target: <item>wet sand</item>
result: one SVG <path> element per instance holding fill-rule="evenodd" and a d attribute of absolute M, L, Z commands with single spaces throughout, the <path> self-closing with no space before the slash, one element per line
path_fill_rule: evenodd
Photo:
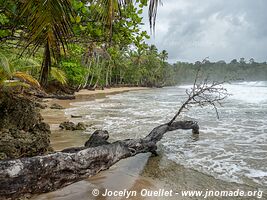
<path fill-rule="evenodd" d="M 68 200 L 75 199 L 83 200 L 96 199 L 94 200 L 117 199 L 126 199 L 126 197 L 105 197 L 101 195 L 96 197 L 92 195 L 92 190 L 98 189 L 102 195 L 106 189 L 113 191 L 120 190 L 136 191 L 138 194 L 127 199 L 177 199 L 194 200 L 203 199 L 203 197 L 183 197 L 179 194 L 171 197 L 142 197 L 140 193 L 142 189 L 146 189 L 156 191 L 160 189 L 171 190 L 179 193 L 183 190 L 200 190 L 205 192 L 207 190 L 217 190 L 222 191 L 229 190 L 242 190 L 247 191 L 264 190 L 264 195 L 261 199 L 267 199 L 266 188 L 262 188 L 257 185 L 248 186 L 243 184 L 231 183 L 216 179 L 213 177 L 199 172 L 192 169 L 188 169 L 169 160 L 161 152 L 159 157 L 153 157 L 149 153 L 138 155 L 134 157 L 123 160 L 112 166 L 111 168 L 85 180 L 78 182 L 56 191 L 36 196 L 31 199 Z M 46 122 L 50 123 L 52 128 L 51 145 L 56 150 L 60 150 L 67 147 L 74 146 L 81 146 L 88 137 L 88 135 L 80 131 L 62 131 L 58 129 L 58 123 L 72 118 L 64 114 L 64 110 L 56 110 L 46 109 L 41 112 Z M 117 90 L 110 89 L 109 93 L 104 93 L 105 91 L 96 92 L 94 91 L 81 91 L 75 100 L 53 100 L 48 102 L 49 105 L 53 103 L 58 103 L 66 108 L 71 107 L 70 103 L 75 102 L 92 100 L 98 98 L 104 98 L 106 94 L 112 94 L 129 90 L 125 90 L 121 89 Z M 255 197 L 208 197 L 207 199 L 215 200 L 224 198 L 237 200 L 250 199 L 260 199 Z"/>

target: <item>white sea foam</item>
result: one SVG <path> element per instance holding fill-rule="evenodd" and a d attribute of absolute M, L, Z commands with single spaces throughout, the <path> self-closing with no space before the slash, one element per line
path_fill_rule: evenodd
<path fill-rule="evenodd" d="M 263 185 L 267 185 L 267 86 L 267 82 L 243 82 L 225 86 L 232 95 L 224 104 L 224 107 L 219 108 L 220 120 L 216 119 L 216 115 L 211 108 L 194 108 L 188 112 L 182 114 L 181 119 L 190 119 L 198 121 L 201 129 L 199 139 L 192 138 L 189 131 L 175 131 L 171 134 L 167 134 L 162 141 L 162 151 L 171 159 L 178 163 L 211 175 L 224 180 L 239 182 L 245 182 L 249 180 Z M 93 125 L 89 130 L 100 129 L 105 129 L 109 131 L 113 139 L 135 138 L 146 135 L 153 128 L 158 125 L 169 121 L 186 97 L 185 93 L 185 89 L 189 89 L 193 86 L 188 86 L 173 87 L 141 91 L 135 91 L 109 96 L 104 99 L 80 103 L 75 103 L 75 107 L 65 111 L 69 114 L 83 115 L 86 122 Z"/>

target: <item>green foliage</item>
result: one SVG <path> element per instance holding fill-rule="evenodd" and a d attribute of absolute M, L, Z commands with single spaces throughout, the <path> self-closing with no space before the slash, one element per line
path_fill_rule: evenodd
<path fill-rule="evenodd" d="M 62 69 L 65 73 L 69 84 L 72 86 L 79 86 L 79 85 L 84 83 L 85 79 L 85 75 L 87 71 L 86 72 L 86 68 L 79 63 L 75 61 L 69 60 L 65 60 L 60 63 Z"/>
<path fill-rule="evenodd" d="M 30 85 L 39 87 L 40 86 L 38 81 L 33 77 L 29 74 L 24 72 L 17 71 L 16 67 L 14 66 L 4 54 L 0 54 L 0 85 L 11 85 L 10 82 L 11 84 L 10 80 L 16 79 Z"/>
<path fill-rule="evenodd" d="M 218 81 L 225 80 L 244 80 L 249 81 L 266 80 L 267 74 L 267 63 L 257 63 L 254 59 L 250 59 L 250 63 L 246 63 L 244 58 L 241 58 L 239 63 L 235 58 L 229 64 L 224 61 L 213 62 L 207 61 L 201 64 L 200 60 L 194 63 L 178 62 L 172 65 L 173 70 L 173 74 L 172 79 L 177 79 L 176 83 L 191 83 L 195 76 L 197 69 L 201 66 L 202 71 L 204 77 L 209 77 L 210 80 L 214 80 Z M 178 80 L 179 76 L 179 82 Z"/>
<path fill-rule="evenodd" d="M 51 70 L 51 77 L 58 81 L 62 84 L 65 85 L 67 83 L 67 79 L 66 75 L 64 71 L 56 67 L 52 67 Z"/>
<path fill-rule="evenodd" d="M 132 1 L 110 0 L 101 0 L 89 1 L 69 0 L 65 1 L 57 0 L 38 1 L 32 0 L 22 1 L 18 2 L 13 0 L 0 0 L 1 6 L 0 25 L 7 28 L 0 30 L 0 39 L 6 42 L 7 49 L 11 48 L 13 52 L 9 51 L 6 54 L 11 55 L 9 61 L 16 67 L 16 71 L 27 73 L 35 77 L 39 76 L 42 86 L 46 86 L 48 81 L 56 79 L 62 83 L 77 87 L 90 87 L 105 86 L 117 84 L 159 85 L 163 83 L 163 77 L 161 74 L 164 70 L 166 57 L 158 53 L 156 48 L 152 52 L 145 43 L 145 39 L 149 38 L 147 32 L 141 30 L 142 20 L 141 14 L 148 2 L 147 0 L 136 1 L 136 5 Z M 21 53 L 21 49 L 23 53 L 28 53 L 33 56 L 29 58 L 24 55 L 19 59 L 16 55 Z M 16 44 L 22 45 L 22 48 L 18 50 L 14 48 Z M 150 0 L 151 5 L 155 5 L 159 2 Z M 155 13 L 155 6 L 152 12 Z"/>
<path fill-rule="evenodd" d="M 52 0 L 40 1 L 32 0 L 22 1 L 20 8 L 20 18 L 25 18 L 26 20 L 25 24 L 28 30 L 25 34 L 26 40 L 26 44 L 24 50 L 29 49 L 32 54 L 36 53 L 40 47 L 44 47 L 44 53 L 42 67 L 40 75 L 40 81 L 42 86 L 46 86 L 48 81 L 49 74 L 53 63 L 52 56 L 54 59 L 54 61 L 58 61 L 60 56 L 60 50 L 61 46 L 64 50 L 67 43 L 66 39 L 71 33 L 71 22 L 70 17 L 72 14 L 72 8 L 70 0 Z"/>

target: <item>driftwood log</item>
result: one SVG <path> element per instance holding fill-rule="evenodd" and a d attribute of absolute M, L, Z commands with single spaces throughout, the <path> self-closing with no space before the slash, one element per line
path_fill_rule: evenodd
<path fill-rule="evenodd" d="M 199 133 L 199 127 L 196 121 L 176 121 L 177 117 L 184 111 L 193 106 L 198 106 L 202 107 L 209 105 L 214 108 L 218 117 L 217 107 L 228 95 L 227 91 L 222 86 L 225 82 L 209 82 L 207 78 L 199 80 L 201 77 L 200 68 L 198 69 L 192 89 L 186 91 L 188 98 L 182 105 L 170 122 L 156 127 L 144 138 L 122 140 L 111 143 L 108 142 L 109 135 L 107 131 L 95 131 L 83 147 L 77 147 L 65 149 L 63 151 L 43 156 L 38 156 L 34 157 L 0 161 L 0 197 L 9 198 L 16 198 L 28 194 L 42 193 L 52 191 L 68 185 L 75 182 L 94 175 L 101 171 L 105 170 L 120 160 L 125 158 L 134 156 L 137 154 L 150 152 L 156 155 L 157 142 L 161 140 L 164 134 L 170 131 L 181 129 L 187 130 L 191 129 L 194 135 Z"/>
<path fill-rule="evenodd" d="M 108 135 L 108 131 L 96 131 L 86 143 L 84 147 L 79 147 L 66 149 L 61 152 L 57 152 L 49 155 L 11 160 L 0 161 L 0 197 L 9 198 L 16 198 L 25 195 L 48 192 L 61 188 L 75 182 L 94 175 L 103 170 L 105 170 L 120 160 L 129 157 L 135 156 L 136 154 L 149 152 L 156 153 L 157 146 L 156 145 L 158 141 L 160 141 L 165 133 L 171 131 L 181 129 L 191 129 L 193 133 L 198 134 L 199 132 L 199 127 L 197 123 L 192 121 L 178 121 L 161 125 L 153 129 L 146 137 L 139 139 L 130 139 L 118 141 L 111 143 L 107 143 Z"/>

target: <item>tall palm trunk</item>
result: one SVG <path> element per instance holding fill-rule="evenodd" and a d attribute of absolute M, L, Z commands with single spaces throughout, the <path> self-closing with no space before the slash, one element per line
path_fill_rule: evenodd
<path fill-rule="evenodd" d="M 85 82 L 83 86 L 83 88 L 86 88 L 88 86 L 89 78 L 91 71 L 92 60 L 91 62 L 90 60 L 88 65 L 87 63 L 87 67 L 88 71 L 85 78 Z"/>
<path fill-rule="evenodd" d="M 97 55 L 95 60 L 96 64 L 95 62 L 96 68 L 97 69 L 93 69 L 92 72 L 90 81 L 89 86 L 91 87 L 93 83 L 94 76 L 96 73 L 98 68 L 99 62 L 99 55 Z M 93 87 L 94 89 L 94 86 Z"/>
<path fill-rule="evenodd" d="M 40 83 L 42 87 L 46 87 L 48 83 L 48 79 L 51 67 L 51 55 L 50 48 L 48 40 L 45 46 L 43 61 L 40 75 Z"/>
<path fill-rule="evenodd" d="M 110 62 L 109 60 L 108 65 L 106 71 L 105 83 L 105 87 L 108 87 L 109 85 L 109 79 L 110 71 L 111 65 L 110 67 Z"/>

